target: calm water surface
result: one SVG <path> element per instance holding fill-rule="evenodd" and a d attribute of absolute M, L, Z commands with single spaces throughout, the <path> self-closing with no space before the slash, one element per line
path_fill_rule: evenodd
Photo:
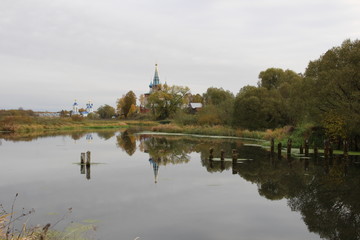
<path fill-rule="evenodd" d="M 100 132 L 36 138 L 18 141 L 10 138 L 1 139 L 0 152 L 0 203 L 9 210 L 16 193 L 20 193 L 14 206 L 19 212 L 21 208 L 36 209 L 29 221 L 33 224 L 55 223 L 65 215 L 68 208 L 72 207 L 72 213 L 59 223 L 56 227 L 61 229 L 72 221 L 80 223 L 96 225 L 96 232 L 89 237 L 97 239 L 117 239 L 132 240 L 138 237 L 145 240 L 178 239 L 214 240 L 223 239 L 264 239 L 268 240 L 295 239 L 359 239 L 359 228 L 359 178 L 351 175 L 359 176 L 359 172 L 357 166 L 350 166 L 346 177 L 342 174 L 344 165 L 341 161 L 331 163 L 326 170 L 321 162 L 300 160 L 295 158 L 290 162 L 284 159 L 270 160 L 269 153 L 263 149 L 238 140 L 225 140 L 205 138 L 171 137 L 144 135 L 133 135 L 126 132 Z M 208 161 L 208 152 L 210 147 L 215 147 L 215 157 L 218 157 L 220 149 L 225 149 L 227 159 L 231 157 L 231 149 L 237 149 L 241 160 L 233 167 L 231 161 Z M 79 165 L 80 153 L 91 151 L 92 165 L 87 169 Z M 338 190 L 340 194 L 333 193 Z"/>

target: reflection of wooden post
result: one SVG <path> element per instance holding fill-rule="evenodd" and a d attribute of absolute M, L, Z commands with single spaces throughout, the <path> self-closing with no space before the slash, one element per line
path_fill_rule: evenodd
<path fill-rule="evenodd" d="M 278 144 L 278 159 L 281 159 L 282 147 L 282 145 L 280 141 Z"/>
<path fill-rule="evenodd" d="M 86 164 L 86 179 L 90 180 L 91 176 L 90 173 L 90 164 Z"/>
<path fill-rule="evenodd" d="M 90 165 L 91 157 L 91 153 L 92 152 L 88 151 L 86 153 L 86 165 Z"/>
<path fill-rule="evenodd" d="M 305 141 L 305 156 L 307 157 L 309 154 L 309 142 L 307 138 Z"/>
<path fill-rule="evenodd" d="M 272 137 L 271 142 L 271 155 L 275 154 L 274 153 L 274 140 Z"/>
<path fill-rule="evenodd" d="M 221 154 L 220 155 L 221 161 L 224 161 L 224 151 L 225 150 L 221 149 Z"/>
<path fill-rule="evenodd" d="M 325 161 L 324 159 L 325 163 L 324 162 L 325 173 L 328 174 L 329 172 L 329 160 L 328 162 L 329 158 L 329 144 L 328 140 L 325 140 L 324 143 L 324 155 Z"/>
<path fill-rule="evenodd" d="M 333 149 L 331 145 L 329 145 L 329 156 L 331 160 L 333 157 Z"/>
<path fill-rule="evenodd" d="M 307 157 L 304 162 L 304 170 L 307 171 L 308 171 L 309 167 L 309 160 Z"/>
<path fill-rule="evenodd" d="M 315 145 L 314 150 L 314 158 L 317 159 L 318 155 L 318 149 Z"/>

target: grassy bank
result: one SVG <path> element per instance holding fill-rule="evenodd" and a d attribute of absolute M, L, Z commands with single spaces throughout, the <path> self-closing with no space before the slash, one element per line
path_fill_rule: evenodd
<path fill-rule="evenodd" d="M 0 131 L 3 132 L 22 133 L 52 131 L 67 131 L 72 130 L 95 129 L 106 129 L 127 128 L 131 126 L 153 126 L 157 124 L 155 122 L 145 121 L 130 121 L 108 120 L 90 120 L 86 119 L 58 118 L 31 117 L 18 116 L 12 116 L 0 120 Z"/>
<path fill-rule="evenodd" d="M 296 128 L 288 126 L 282 128 L 274 129 L 270 129 L 263 131 L 252 131 L 241 129 L 237 129 L 229 127 L 223 126 L 207 126 L 189 125 L 181 126 L 173 124 L 169 124 L 165 125 L 159 125 L 152 127 L 152 131 L 157 132 L 175 133 L 196 134 L 202 135 L 223 136 L 228 136 L 235 137 L 256 139 L 267 140 L 264 144 L 269 144 L 269 141 L 273 138 L 277 144 L 278 143 L 281 142 L 284 147 L 289 139 L 293 140 L 292 141 L 292 147 L 298 147 L 303 144 L 305 139 L 309 140 L 311 145 L 314 146 L 314 145 L 321 146 L 323 139 L 323 135 L 316 130 L 310 125 L 300 126 Z"/>
<path fill-rule="evenodd" d="M 222 126 L 197 126 L 191 125 L 181 126 L 173 124 L 169 124 L 165 125 L 158 125 L 151 128 L 152 131 L 157 132 L 177 133 L 194 134 L 204 135 L 219 136 L 226 136 L 246 138 L 257 139 L 262 139 L 267 140 L 271 139 L 271 133 L 264 131 L 251 131 L 247 130 L 235 129 L 230 127 Z"/>

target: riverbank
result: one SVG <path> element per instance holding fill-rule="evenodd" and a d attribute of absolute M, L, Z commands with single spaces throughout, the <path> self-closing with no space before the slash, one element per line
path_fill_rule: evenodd
<path fill-rule="evenodd" d="M 296 126 L 298 127 L 287 126 L 276 129 L 270 129 L 262 131 L 252 131 L 244 129 L 239 129 L 221 125 L 209 126 L 205 125 L 201 126 L 197 125 L 179 125 L 168 121 L 163 122 L 140 120 L 128 120 L 108 119 L 110 120 L 89 119 L 80 117 L 48 118 L 25 115 L 17 115 L 13 116 L 7 116 L 0 119 L 0 133 L 11 133 L 19 136 L 28 134 L 30 138 L 35 136 L 44 135 L 85 131 L 93 130 L 116 129 L 134 129 L 140 131 L 144 129 L 148 131 L 167 133 L 195 134 L 198 135 L 236 137 L 241 138 L 265 140 L 263 145 L 270 146 L 270 140 L 274 139 L 276 144 L 280 143 L 285 147 L 289 138 L 292 140 L 292 146 L 297 148 L 304 144 L 304 140 L 308 140 L 311 147 L 316 146 L 322 148 L 325 134 L 323 129 L 308 125 Z"/>
<path fill-rule="evenodd" d="M 32 117 L 12 117 L 0 121 L 0 132 L 17 133 L 15 134 L 38 132 L 70 131 L 74 131 L 90 129 L 113 129 L 128 128 L 132 126 L 153 126 L 159 124 L 151 121 L 130 121 L 108 120 L 95 120 L 83 119 L 63 118 L 54 118 Z"/>
<path fill-rule="evenodd" d="M 282 128 L 273 130 L 259 131 L 252 131 L 241 129 L 237 129 L 229 127 L 223 126 L 195 126 L 191 125 L 181 126 L 173 124 L 167 124 L 165 125 L 157 125 L 152 127 L 151 130 L 155 132 L 172 133 L 194 134 L 199 135 L 223 136 L 232 137 L 263 140 L 269 141 L 273 138 L 279 141 L 283 141 L 289 137 L 289 128 Z"/>

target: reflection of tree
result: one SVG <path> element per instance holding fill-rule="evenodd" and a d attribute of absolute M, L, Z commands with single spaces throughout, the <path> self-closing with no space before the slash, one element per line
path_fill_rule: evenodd
<path fill-rule="evenodd" d="M 82 138 L 86 133 L 84 132 L 73 132 L 72 131 L 71 136 L 73 140 L 78 140 Z"/>
<path fill-rule="evenodd" d="M 101 138 L 107 140 L 114 136 L 115 136 L 115 131 L 111 130 L 112 131 L 107 131 L 108 130 L 104 131 L 101 131 L 97 132 L 97 135 Z"/>
<path fill-rule="evenodd" d="M 126 130 L 119 135 L 117 137 L 117 146 L 125 151 L 129 156 L 133 155 L 136 150 L 136 140 L 135 136 L 131 134 Z"/>
<path fill-rule="evenodd" d="M 360 192 L 360 184 L 359 169 L 351 168 L 350 173 L 346 176 L 340 176 L 338 172 L 343 172 L 345 162 L 339 162 L 330 167 L 329 175 L 322 171 L 318 172 L 311 182 L 294 196 L 289 199 L 289 206 L 294 210 L 301 212 L 304 220 L 308 226 L 309 230 L 317 233 L 323 238 L 334 240 L 360 239 L 360 204 L 359 200 Z"/>
<path fill-rule="evenodd" d="M 310 160 L 311 164 L 305 160 L 297 159 L 293 159 L 290 166 L 288 161 L 284 159 L 280 160 L 270 161 L 266 152 L 259 150 L 257 152 L 258 157 L 253 157 L 254 160 L 245 162 L 237 167 L 237 171 L 241 177 L 258 185 L 258 190 L 260 195 L 272 200 L 276 200 L 284 198 L 288 199 L 288 203 L 292 210 L 299 211 L 308 227 L 309 231 L 317 233 L 323 238 L 333 240 L 360 239 L 360 204 L 359 200 L 360 192 L 360 172 L 358 168 L 351 167 L 345 176 L 346 162 L 340 159 L 328 163 L 321 159 L 318 166 L 313 159 Z"/>
<path fill-rule="evenodd" d="M 148 152 L 151 157 L 157 164 L 161 165 L 174 164 L 187 163 L 190 159 L 189 155 L 188 155 L 191 151 L 191 144 L 186 144 L 186 139 L 176 138 L 168 138 L 156 136 L 151 136 L 153 137 L 148 137 L 142 138 L 142 147 L 144 151 Z"/>
<path fill-rule="evenodd" d="M 204 167 L 210 172 L 218 171 L 219 172 L 235 167 L 236 172 L 243 178 L 253 183 L 257 184 L 260 195 L 271 200 L 288 199 L 288 203 L 292 210 L 299 211 L 308 227 L 309 231 L 317 233 L 324 239 L 334 240 L 360 239 L 360 169 L 355 167 L 347 167 L 347 162 L 339 158 L 333 160 L 328 162 L 320 158 L 319 160 L 311 159 L 310 160 L 295 158 L 289 160 L 283 159 L 280 160 L 276 159 L 270 160 L 268 152 L 261 148 L 244 146 L 232 142 L 222 143 L 207 139 L 206 143 L 198 143 L 193 146 L 193 149 L 201 153 L 201 160 Z M 231 162 L 209 161 L 209 147 L 214 148 L 214 157 L 219 158 L 220 149 L 224 149 L 228 159 L 232 148 L 237 149 L 239 158 L 248 159 L 252 159 L 233 166 Z"/>

